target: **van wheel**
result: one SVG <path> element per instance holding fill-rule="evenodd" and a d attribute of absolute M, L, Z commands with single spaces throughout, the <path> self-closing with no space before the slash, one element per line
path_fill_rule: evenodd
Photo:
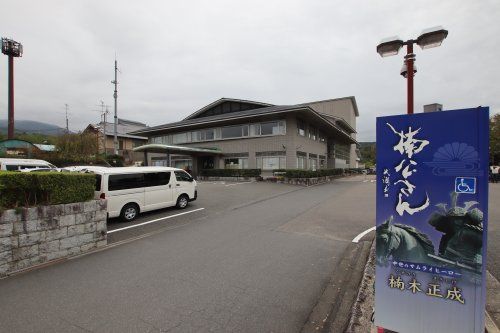
<path fill-rule="evenodd" d="M 134 220 L 137 216 L 139 214 L 139 210 L 137 205 L 131 203 L 126 205 L 122 208 L 120 216 L 122 220 L 126 222 L 130 222 Z"/>
<path fill-rule="evenodd" d="M 187 195 L 184 194 L 180 196 L 179 197 L 177 201 L 176 207 L 180 209 L 183 209 L 187 207 L 189 200 Z"/>

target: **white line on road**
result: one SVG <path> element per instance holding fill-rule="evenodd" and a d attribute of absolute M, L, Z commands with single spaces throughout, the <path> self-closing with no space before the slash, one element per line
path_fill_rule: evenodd
<path fill-rule="evenodd" d="M 225 185 L 226 187 L 229 186 L 233 186 L 238 185 L 252 183 L 250 182 L 241 182 L 239 183 L 233 183 Z"/>
<path fill-rule="evenodd" d="M 149 224 L 163 220 L 168 219 L 179 216 L 191 213 L 202 210 L 206 209 L 204 208 L 200 208 L 177 214 L 171 215 L 166 217 L 160 218 L 145 222 L 125 227 L 108 231 L 108 234 L 133 228 Z"/>
<path fill-rule="evenodd" d="M 375 226 L 373 227 L 368 229 L 357 235 L 352 241 L 354 243 L 358 243 L 360 240 L 362 238 L 367 234 L 372 231 L 373 231 L 377 228 Z"/>

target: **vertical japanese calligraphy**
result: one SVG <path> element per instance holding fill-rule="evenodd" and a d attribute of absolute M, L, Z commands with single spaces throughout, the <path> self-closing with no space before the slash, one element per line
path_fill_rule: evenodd
<path fill-rule="evenodd" d="M 430 200 L 427 192 L 424 203 L 418 206 L 411 207 L 409 203 L 404 198 L 408 198 L 413 192 L 416 186 L 410 182 L 409 178 L 413 173 L 417 172 L 417 162 L 412 159 L 414 155 L 416 155 L 422 151 L 430 142 L 427 140 L 421 140 L 414 137 L 421 131 L 421 127 L 414 131 L 410 125 L 406 133 L 402 130 L 398 132 L 389 122 L 387 125 L 392 131 L 394 133 L 399 136 L 399 142 L 392 148 L 404 157 L 396 167 L 394 167 L 394 170 L 401 175 L 402 179 L 397 180 L 393 185 L 401 184 L 400 191 L 398 195 L 398 200 L 396 208 L 396 212 L 402 217 L 405 212 L 412 215 L 425 209 L 429 206 Z"/>

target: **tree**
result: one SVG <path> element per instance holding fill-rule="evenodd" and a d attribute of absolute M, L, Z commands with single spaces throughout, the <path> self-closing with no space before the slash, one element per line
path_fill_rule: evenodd
<path fill-rule="evenodd" d="M 366 167 L 371 167 L 375 165 L 376 161 L 376 144 L 373 142 L 360 142 L 360 144 L 361 162 L 365 164 Z"/>
<path fill-rule="evenodd" d="M 97 143 L 95 135 L 88 134 L 82 133 L 76 134 L 65 134 L 58 137 L 56 144 L 56 149 L 62 157 L 71 158 L 82 159 L 84 160 L 88 157 L 95 157 L 97 150 Z"/>
<path fill-rule="evenodd" d="M 56 136 L 37 133 L 16 133 L 15 138 L 19 140 L 23 140 L 26 141 L 36 144 L 55 144 L 57 140 Z"/>
<path fill-rule="evenodd" d="M 489 131 L 490 129 L 490 145 L 489 149 L 490 157 L 490 162 L 492 165 L 496 165 L 500 164 L 500 114 L 496 114 L 490 118 Z"/>

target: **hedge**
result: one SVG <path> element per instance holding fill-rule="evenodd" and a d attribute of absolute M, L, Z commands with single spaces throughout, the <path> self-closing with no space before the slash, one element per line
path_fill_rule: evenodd
<path fill-rule="evenodd" d="M 31 206 L 59 204 L 88 201 L 94 197 L 95 185 L 95 174 L 43 172 L 0 172 L 0 210 L 24 206 L 25 207 Z"/>
<path fill-rule="evenodd" d="M 201 176 L 210 177 L 256 177 L 260 176 L 261 172 L 261 169 L 203 169 L 205 170 L 201 170 Z"/>
<path fill-rule="evenodd" d="M 339 169 L 320 169 L 315 171 L 311 170 L 295 169 L 278 169 L 274 170 L 274 173 L 287 178 L 312 178 L 328 176 L 341 175 L 345 172 L 343 169 L 337 168 Z"/>

